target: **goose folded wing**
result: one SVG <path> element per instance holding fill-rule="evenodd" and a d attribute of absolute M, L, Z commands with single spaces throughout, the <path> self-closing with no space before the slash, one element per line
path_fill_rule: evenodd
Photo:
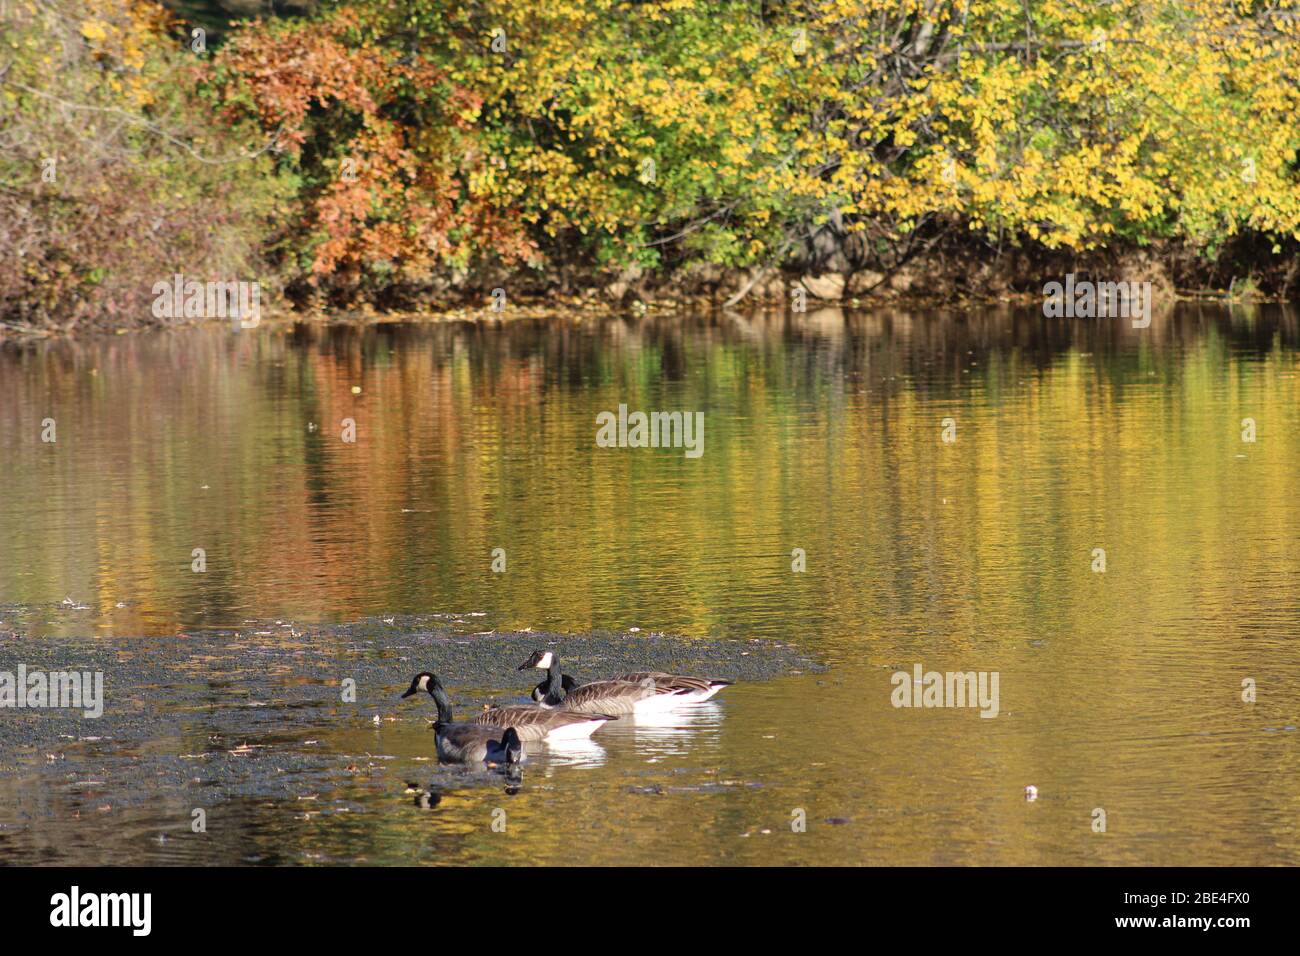
<path fill-rule="evenodd" d="M 610 719 L 610 715 L 595 712 L 575 713 L 527 705 L 509 705 L 487 709 L 473 719 L 476 724 L 503 728 L 514 727 L 521 740 L 541 740 L 554 731 L 578 724 L 588 723 L 597 718 Z"/>
<path fill-rule="evenodd" d="M 652 680 L 657 687 L 663 687 L 670 691 L 707 691 L 721 682 L 712 681 L 708 679 L 682 675 L 676 675 L 663 672 L 634 672 L 618 676 L 616 680 L 640 683 L 646 680 Z"/>
<path fill-rule="evenodd" d="M 589 714 L 601 713 L 612 714 L 622 714 L 631 713 L 638 702 L 661 694 L 674 693 L 673 689 L 660 687 L 650 682 L 632 682 L 611 680 L 594 682 L 579 687 L 566 696 L 561 706 L 564 710 Z"/>

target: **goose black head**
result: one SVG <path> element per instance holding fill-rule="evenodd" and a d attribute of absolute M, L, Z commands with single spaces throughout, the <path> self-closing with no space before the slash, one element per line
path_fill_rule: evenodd
<path fill-rule="evenodd" d="M 548 650 L 544 651 L 539 650 L 533 652 L 527 660 L 516 669 L 522 671 L 531 668 L 536 668 L 546 670 L 551 668 L 555 661 L 555 656 L 553 652 Z"/>
<path fill-rule="evenodd" d="M 523 749 L 522 742 L 513 726 L 506 729 L 502 739 L 502 745 L 505 750 L 508 764 L 513 766 L 521 763 L 523 759 Z"/>
<path fill-rule="evenodd" d="M 435 727 L 452 723 L 454 719 L 450 700 L 445 689 L 436 675 L 430 672 L 424 671 L 415 675 L 409 688 L 400 697 L 408 698 L 422 691 L 427 691 L 434 701 L 437 708 L 438 718 Z"/>
<path fill-rule="evenodd" d="M 420 672 L 414 677 L 408 690 L 401 695 L 403 699 L 411 697 L 421 691 L 426 691 L 432 694 L 435 687 L 439 686 L 438 678 L 433 674 L 429 672 Z"/>

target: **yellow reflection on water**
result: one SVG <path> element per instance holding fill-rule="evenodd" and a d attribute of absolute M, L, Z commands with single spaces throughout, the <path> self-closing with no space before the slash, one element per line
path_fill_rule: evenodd
<path fill-rule="evenodd" d="M 0 353 L 0 540 L 0 602 L 53 607 L 23 619 L 32 632 L 166 635 L 255 619 L 343 620 L 398 613 L 489 611 L 493 625 L 567 630 L 635 626 L 696 636 L 766 637 L 807 647 L 832 664 L 830 672 L 732 688 L 694 726 L 601 733 L 588 754 L 541 753 L 513 796 L 494 785 L 452 786 L 426 811 L 401 796 L 404 777 L 422 774 L 423 727 L 402 725 L 385 744 L 398 758 L 369 785 L 343 783 L 339 792 L 371 811 L 366 824 L 274 813 L 274 832 L 329 860 L 365 841 L 372 861 L 858 863 L 1295 863 L 1300 585 L 1300 362 L 1294 313 L 1186 306 L 1140 335 L 1123 328 L 998 310 L 955 315 L 856 313 L 547 323 L 216 329 L 41 344 Z M 892 708 L 890 674 L 918 663 L 929 669 L 1000 672 L 1001 714 Z M 705 454 L 595 447 L 596 415 L 619 408 L 704 412 Z M 498 804 L 512 819 L 509 840 L 482 827 Z M 40 419 L 57 418 L 58 444 L 40 443 Z M 506 549 L 508 573 L 491 573 L 492 549 Z M 193 548 L 205 549 L 207 572 L 190 572 Z M 1257 703 L 1241 701 L 1244 678 L 1258 682 Z M 794 548 L 806 552 L 807 572 L 790 570 Z M 1107 833 L 1090 828 L 1097 807 L 1107 812 Z M 1242 442 L 1244 418 L 1255 421 L 1257 441 Z M 357 442 L 343 441 L 344 419 L 356 421 Z M 956 442 L 941 441 L 943 420 L 953 419 Z M 790 829 L 795 811 L 805 811 L 807 833 Z M 340 754 L 364 749 L 340 734 Z M 53 610 L 67 596 L 86 611 Z"/>

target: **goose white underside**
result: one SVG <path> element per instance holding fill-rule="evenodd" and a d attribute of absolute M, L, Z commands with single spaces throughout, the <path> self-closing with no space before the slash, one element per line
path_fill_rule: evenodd
<path fill-rule="evenodd" d="M 594 720 L 571 724 L 553 729 L 542 739 L 546 741 L 558 741 L 588 738 L 601 726 L 607 722 L 602 720 Z"/>
<path fill-rule="evenodd" d="M 688 694 L 663 693 L 655 695 L 636 702 L 633 706 L 633 712 L 635 716 L 660 713 L 672 710 L 681 705 L 693 702 L 695 700 L 705 698 L 695 698 Z"/>
<path fill-rule="evenodd" d="M 687 704 L 697 703 L 709 700 L 727 685 L 717 685 L 706 690 L 692 691 L 679 695 L 673 695 L 673 699 L 676 703 Z"/>
<path fill-rule="evenodd" d="M 657 694 L 632 703 L 630 712 L 633 716 L 668 712 L 680 706 L 709 700 L 720 688 L 714 688 L 707 691 L 693 691 L 677 694 L 669 693 Z M 539 706 L 549 708 L 553 706 L 541 702 Z M 618 709 L 626 713 L 624 709 L 611 706 L 610 710 Z M 592 727 L 583 736 L 588 735 L 596 728 Z M 556 733 L 548 734 L 548 739 L 554 738 Z"/>

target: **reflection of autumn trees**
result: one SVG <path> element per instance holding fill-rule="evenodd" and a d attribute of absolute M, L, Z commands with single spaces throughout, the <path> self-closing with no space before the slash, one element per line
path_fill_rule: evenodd
<path fill-rule="evenodd" d="M 1090 629 L 1099 603 L 1120 601 L 1134 628 L 1156 630 L 1188 614 L 1220 618 L 1229 634 L 1251 625 L 1228 611 L 1247 599 L 1265 619 L 1293 608 L 1297 514 L 1297 328 L 1294 314 L 1265 310 L 1249 316 L 1199 306 L 1166 317 L 1135 343 L 1117 323 L 1045 322 L 1037 315 L 992 312 L 943 317 L 886 313 L 513 323 L 277 328 L 233 335 L 225 326 L 174 334 L 44 343 L 0 353 L 0 453 L 7 465 L 0 509 L 0 601 L 82 600 L 120 631 L 161 631 L 268 616 L 341 617 L 408 611 L 488 609 L 519 625 L 614 625 L 778 635 L 816 628 L 855 642 L 871 627 L 943 627 L 945 640 L 979 643 L 983 635 Z M 595 448 L 595 414 L 618 406 L 706 412 L 705 457 Z M 1110 569 L 1104 580 L 1087 571 L 1091 548 L 1106 547 Z M 790 548 L 807 549 L 810 574 L 790 577 Z M 1243 446 L 1238 421 L 1248 415 L 1259 423 L 1260 441 Z M 39 444 L 39 420 L 58 419 L 58 446 Z M 942 417 L 958 420 L 957 445 L 937 441 Z M 488 572 L 492 547 L 508 551 L 507 575 Z M 191 548 L 207 549 L 208 573 L 188 571 Z M 342 419 L 357 421 L 356 444 L 339 439 Z"/>

